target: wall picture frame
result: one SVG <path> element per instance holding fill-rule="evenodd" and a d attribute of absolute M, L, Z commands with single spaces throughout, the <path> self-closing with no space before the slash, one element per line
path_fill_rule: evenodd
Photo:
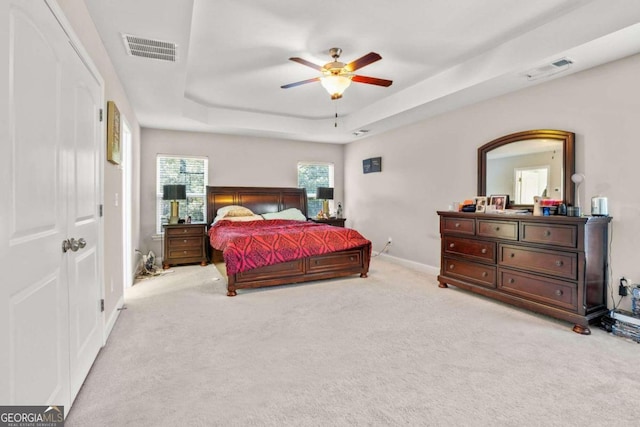
<path fill-rule="evenodd" d="M 494 206 L 496 211 L 503 211 L 508 207 L 509 201 L 509 195 L 492 195 L 490 196 L 489 205 L 490 205 Z"/>
<path fill-rule="evenodd" d="M 475 199 L 476 209 L 476 213 L 485 213 L 486 211 L 486 207 L 488 199 L 486 196 L 476 196 Z"/>
<path fill-rule="evenodd" d="M 120 113 L 114 101 L 108 101 L 107 106 L 107 160 L 112 163 L 118 165 L 121 163 L 121 149 L 120 138 L 121 132 Z"/>

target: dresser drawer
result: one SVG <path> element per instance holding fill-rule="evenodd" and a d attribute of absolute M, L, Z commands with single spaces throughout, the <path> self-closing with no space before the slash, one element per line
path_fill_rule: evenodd
<path fill-rule="evenodd" d="M 478 220 L 478 230 L 477 235 L 483 237 L 498 238 L 508 240 L 518 240 L 518 222 L 514 221 L 483 220 Z"/>
<path fill-rule="evenodd" d="M 532 248 L 507 245 L 499 245 L 498 262 L 500 265 L 524 269 L 570 279 L 577 279 L 578 268 L 577 267 L 578 257 L 576 253 L 556 251 L 544 250 Z"/>
<path fill-rule="evenodd" d="M 573 225 L 540 224 L 523 222 L 521 225 L 521 241 L 526 242 L 560 246 L 573 248 L 577 247 L 577 226 Z"/>
<path fill-rule="evenodd" d="M 465 255 L 471 258 L 476 258 L 480 260 L 484 260 L 495 263 L 496 255 L 496 243 L 492 242 L 449 236 L 443 238 L 444 244 L 444 249 L 447 254 L 456 254 Z"/>
<path fill-rule="evenodd" d="M 499 273 L 498 288 L 503 291 L 536 301 L 566 309 L 577 310 L 577 285 L 573 283 L 550 279 L 534 275 L 521 273 L 500 268 Z"/>
<path fill-rule="evenodd" d="M 194 248 L 200 248 L 203 244 L 202 240 L 203 238 L 201 235 L 196 237 L 171 238 L 170 237 L 168 245 L 169 245 L 169 249 L 179 248 L 183 248 L 182 249 L 191 247 Z"/>
<path fill-rule="evenodd" d="M 455 233 L 460 234 L 475 235 L 475 220 L 468 218 L 450 218 L 446 217 L 448 218 L 443 218 L 441 224 L 442 228 L 441 233 Z"/>
<path fill-rule="evenodd" d="M 443 257 L 442 273 L 447 276 L 457 277 L 473 281 L 484 286 L 494 288 L 496 287 L 496 268 L 493 266 Z"/>
<path fill-rule="evenodd" d="M 200 226 L 188 226 L 170 227 L 166 227 L 165 232 L 167 237 L 186 236 L 203 236 L 205 233 L 204 225 Z"/>

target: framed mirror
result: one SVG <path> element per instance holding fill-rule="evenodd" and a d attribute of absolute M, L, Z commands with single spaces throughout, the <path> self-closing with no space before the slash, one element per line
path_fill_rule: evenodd
<path fill-rule="evenodd" d="M 551 199 L 562 200 L 565 204 L 573 206 L 575 193 L 571 177 L 575 172 L 575 133 L 559 130 L 531 130 L 507 135 L 489 142 L 478 149 L 478 196 L 485 196 L 509 194 L 510 208 L 533 208 L 533 196 L 545 196 Z"/>

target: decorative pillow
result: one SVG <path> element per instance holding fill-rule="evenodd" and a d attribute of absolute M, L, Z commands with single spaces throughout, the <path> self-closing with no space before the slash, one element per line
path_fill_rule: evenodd
<path fill-rule="evenodd" d="M 236 217 L 251 216 L 255 214 L 249 209 L 245 207 L 237 205 L 229 205 L 218 209 L 217 214 L 218 217 Z"/>
<path fill-rule="evenodd" d="M 306 216 L 297 208 L 291 208 L 275 213 L 265 213 L 261 215 L 265 219 L 282 219 L 303 221 L 307 220 Z"/>

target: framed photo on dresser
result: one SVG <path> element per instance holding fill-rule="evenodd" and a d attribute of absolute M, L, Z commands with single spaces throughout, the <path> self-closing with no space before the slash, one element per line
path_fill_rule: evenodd
<path fill-rule="evenodd" d="M 503 211 L 508 207 L 509 201 L 509 195 L 492 195 L 490 196 L 489 205 L 490 205 L 494 206 L 496 211 Z"/>
<path fill-rule="evenodd" d="M 475 196 L 476 211 L 474 212 L 479 213 L 484 213 L 486 210 L 487 201 L 487 197 L 485 196 L 477 196 L 476 198 Z"/>

